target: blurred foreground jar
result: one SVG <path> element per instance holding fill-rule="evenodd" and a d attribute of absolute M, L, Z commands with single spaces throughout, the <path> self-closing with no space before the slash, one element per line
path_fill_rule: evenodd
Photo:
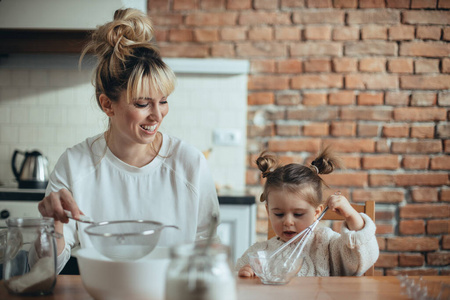
<path fill-rule="evenodd" d="M 229 257 L 229 247 L 221 244 L 212 244 L 209 248 L 205 248 L 205 243 L 201 244 L 188 244 L 175 247 L 171 249 L 171 262 L 168 267 L 166 281 L 166 300 L 231 300 L 236 300 L 236 283 L 233 272 L 231 271 Z"/>
<path fill-rule="evenodd" d="M 4 251 L 3 278 L 5 286 L 10 293 L 24 295 L 44 295 L 52 292 L 56 282 L 56 246 L 54 228 L 54 220 L 51 218 L 8 218 L 6 222 L 8 229 Z"/>

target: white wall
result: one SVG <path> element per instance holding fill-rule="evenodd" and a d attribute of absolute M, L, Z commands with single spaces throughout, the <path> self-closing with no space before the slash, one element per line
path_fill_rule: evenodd
<path fill-rule="evenodd" d="M 94 90 L 90 82 L 92 69 L 88 64 L 81 71 L 77 70 L 77 57 L 68 55 L 14 55 L 0 61 L 0 184 L 7 185 L 15 184 L 10 164 L 11 156 L 15 149 L 27 151 L 38 149 L 48 157 L 51 169 L 64 150 L 88 137 L 103 131 L 107 125 L 107 119 L 97 106 L 94 95 Z M 221 60 L 218 65 L 203 65 L 198 61 L 194 61 L 202 74 L 177 73 L 178 82 L 176 90 L 169 99 L 169 112 L 162 124 L 161 130 L 179 137 L 195 146 L 202 151 L 212 148 L 209 160 L 215 181 L 220 187 L 228 186 L 238 190 L 243 190 L 245 185 L 245 167 L 247 92 L 247 75 L 242 73 L 238 74 L 204 74 L 205 70 L 226 69 L 227 61 Z M 242 139 L 238 146 L 218 146 L 213 143 L 212 134 L 215 129 L 234 129 L 241 133 Z M 178 64 L 179 60 L 168 60 L 175 71 L 180 68 Z M 229 61 L 232 66 L 237 61 Z M 185 63 L 191 60 L 180 60 Z"/>

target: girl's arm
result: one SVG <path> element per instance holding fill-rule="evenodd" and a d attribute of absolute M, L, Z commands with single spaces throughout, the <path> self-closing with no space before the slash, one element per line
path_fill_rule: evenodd
<path fill-rule="evenodd" d="M 349 202 L 344 196 L 335 194 L 328 197 L 328 207 L 333 211 L 344 217 L 347 224 L 347 226 L 350 230 L 357 231 L 361 230 L 365 226 L 364 221 L 360 214 L 353 208 Z"/>

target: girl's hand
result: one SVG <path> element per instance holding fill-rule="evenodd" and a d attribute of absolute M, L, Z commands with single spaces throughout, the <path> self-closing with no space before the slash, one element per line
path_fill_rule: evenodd
<path fill-rule="evenodd" d="M 358 212 L 354 209 L 346 198 L 338 192 L 328 197 L 328 208 L 345 218 L 347 226 L 350 230 L 356 231 L 361 230 L 364 226 L 364 221 Z"/>
<path fill-rule="evenodd" d="M 240 277 L 251 277 L 255 276 L 255 275 L 251 267 L 248 264 L 244 266 L 239 270 L 238 275 Z"/>

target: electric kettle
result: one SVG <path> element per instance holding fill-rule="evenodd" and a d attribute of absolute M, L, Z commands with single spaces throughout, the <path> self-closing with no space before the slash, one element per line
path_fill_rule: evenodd
<path fill-rule="evenodd" d="M 48 182 L 48 160 L 39 151 L 26 152 L 15 150 L 13 154 L 11 163 L 13 172 L 19 184 L 19 188 L 46 189 Z M 23 155 L 24 158 L 21 164 L 20 171 L 17 170 L 16 165 L 16 159 L 18 154 Z"/>

